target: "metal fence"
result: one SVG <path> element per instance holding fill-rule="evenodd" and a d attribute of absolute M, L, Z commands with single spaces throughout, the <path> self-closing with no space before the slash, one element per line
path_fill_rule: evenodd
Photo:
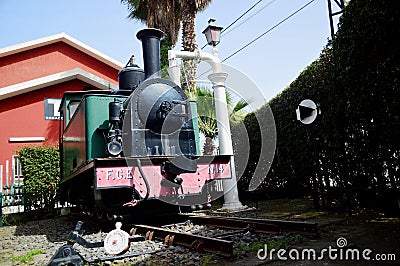
<path fill-rule="evenodd" d="M 24 194 L 25 196 L 24 186 L 21 184 L 13 184 L 15 185 L 3 186 L 0 192 L 0 228 L 3 224 L 3 220 L 6 225 L 7 223 L 7 217 L 13 214 L 18 213 L 24 212 L 24 201 L 25 203 Z"/>
<path fill-rule="evenodd" d="M 12 165 L 11 175 L 10 176 L 9 162 L 10 161 L 6 160 L 5 171 L 5 184 L 3 187 L 3 165 L 0 165 L 0 224 L 0 228 L 3 224 L 9 224 L 8 221 L 15 213 L 24 213 L 25 193 L 22 178 L 14 173 L 14 162 Z"/>

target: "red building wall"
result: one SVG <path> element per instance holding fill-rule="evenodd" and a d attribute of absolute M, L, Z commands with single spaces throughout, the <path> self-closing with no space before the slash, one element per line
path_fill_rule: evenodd
<path fill-rule="evenodd" d="M 2 178 L 3 176 L 3 185 L 6 184 L 6 161 L 8 161 L 10 184 L 12 173 L 12 156 L 17 154 L 17 151 L 22 147 L 28 145 L 58 145 L 59 131 L 59 120 L 45 120 L 44 115 L 44 98 L 62 98 L 64 91 L 79 91 L 90 85 L 78 79 L 74 79 L 54 85 L 45 87 L 15 96 L 0 100 L 0 165 L 3 165 Z M 116 84 L 118 83 L 118 69 L 98 60 L 79 50 L 63 42 L 59 42 L 40 47 L 3 57 L 0 57 L 0 90 L 5 87 L 54 74 L 78 68 L 80 68 L 100 78 Z M 9 142 L 10 138 L 16 137 L 45 137 L 44 142 Z"/>
<path fill-rule="evenodd" d="M 4 100 L 0 102 L 0 119 L 2 126 L 7 125 L 4 131 L 0 136 L 0 143 L 1 147 L 5 147 L 10 137 L 44 136 L 46 144 L 55 144 L 58 140 L 58 135 L 53 133 L 58 133 L 59 120 L 44 120 L 44 98 L 62 98 L 64 91 L 78 91 L 88 84 L 76 79 L 71 81 L 48 87 Z M 21 143 L 10 143 L 8 148 L 11 150 L 16 150 Z M 7 150 L 2 148 L 2 153 Z"/>

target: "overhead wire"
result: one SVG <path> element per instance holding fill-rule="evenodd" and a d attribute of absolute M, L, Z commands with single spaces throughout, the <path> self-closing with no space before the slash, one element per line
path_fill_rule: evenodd
<path fill-rule="evenodd" d="M 221 31 L 221 33 L 222 33 L 228 29 L 232 26 L 244 16 L 255 7 L 264 0 L 260 0 L 254 4 L 248 9 L 237 18 L 234 21 Z M 203 47 L 200 48 L 203 49 L 207 46 L 207 42 Z M 277 0 L 272 0 L 275 1 Z"/>
<path fill-rule="evenodd" d="M 272 0 L 249 17 L 243 21 L 239 24 L 234 27 L 229 31 L 225 33 L 224 33 L 229 27 L 226 28 L 221 31 L 222 36 L 226 36 L 227 35 L 245 23 L 261 12 L 266 8 L 276 1 L 277 0 Z M 222 34 L 223 33 L 225 34 Z"/>
<path fill-rule="evenodd" d="M 310 1 L 282 20 L 278 23 L 273 26 L 248 43 L 240 48 L 230 55 L 221 61 L 221 63 L 222 63 L 226 61 L 246 48 L 264 36 L 292 17 L 301 11 L 315 1 L 316 0 L 312 0 Z M 209 72 L 211 70 L 208 70 L 199 75 L 198 75 L 197 79 L 198 78 L 205 74 Z M 272 0 L 274 1 L 276 0 Z"/>
<path fill-rule="evenodd" d="M 289 19 L 298 13 L 309 5 L 316 0 L 311 0 L 300 8 L 288 16 L 272 27 L 266 31 L 261 34 L 257 37 L 242 47 L 227 57 L 221 61 L 221 63 L 224 62 L 232 57 L 252 44 L 270 32 Z"/>

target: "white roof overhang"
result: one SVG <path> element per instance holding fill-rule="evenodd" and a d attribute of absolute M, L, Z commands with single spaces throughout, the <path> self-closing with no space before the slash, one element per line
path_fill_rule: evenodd
<path fill-rule="evenodd" d="M 104 90 L 118 90 L 118 85 L 79 68 L 74 69 L 50 75 L 43 77 L 20 83 L 1 88 L 0 89 L 0 100 L 6 99 L 12 97 L 29 92 L 39 89 L 58 84 L 75 79 L 77 79 L 87 83 L 99 89 Z"/>

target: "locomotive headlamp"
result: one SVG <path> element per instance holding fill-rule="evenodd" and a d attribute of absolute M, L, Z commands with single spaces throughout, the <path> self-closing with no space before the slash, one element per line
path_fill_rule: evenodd
<path fill-rule="evenodd" d="M 115 140 L 113 140 L 107 144 L 107 150 L 110 155 L 114 156 L 118 156 L 122 151 L 122 147 L 121 143 Z"/>
<path fill-rule="evenodd" d="M 202 33 L 205 34 L 207 41 L 208 44 L 214 47 L 220 43 L 221 30 L 224 28 L 215 24 L 216 19 L 209 19 L 208 24 L 208 26 L 204 29 Z"/>

